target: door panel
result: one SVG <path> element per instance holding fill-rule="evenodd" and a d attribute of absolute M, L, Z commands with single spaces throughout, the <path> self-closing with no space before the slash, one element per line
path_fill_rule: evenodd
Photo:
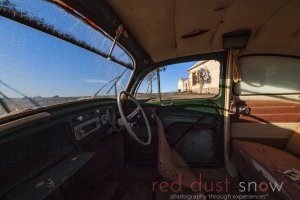
<path fill-rule="evenodd" d="M 164 124 L 167 139 L 171 147 L 174 148 L 191 167 L 218 166 L 222 166 L 223 162 L 223 134 L 221 131 L 222 121 L 220 118 L 221 116 L 218 109 L 214 108 L 209 108 L 202 106 L 186 107 L 183 105 L 175 105 L 167 107 L 162 106 L 157 109 L 157 111 Z"/>
<path fill-rule="evenodd" d="M 284 148 L 291 134 L 300 123 L 300 119 L 299 86 L 300 84 L 298 75 L 299 71 L 300 58 L 278 55 L 264 54 L 256 55 L 240 56 L 239 59 L 236 73 L 240 75 L 240 80 L 233 84 L 233 91 L 238 102 L 236 103 L 239 113 L 239 107 L 247 105 L 250 109 L 250 113 L 243 115 L 235 115 L 231 116 L 231 138 L 247 140 L 268 144 L 280 148 Z"/>
<path fill-rule="evenodd" d="M 195 125 L 189 122 L 178 122 L 172 124 L 168 126 L 166 130 L 166 134 L 169 144 L 184 158 L 186 162 L 193 166 L 197 166 L 201 162 L 203 165 L 204 163 L 208 164 L 216 162 L 217 146 L 217 140 L 216 140 L 218 132 L 216 127 L 210 125 L 200 124 Z M 186 132 L 189 128 L 190 130 Z"/>
<path fill-rule="evenodd" d="M 300 123 L 232 123 L 231 127 L 232 131 L 231 134 L 233 138 L 251 138 L 249 137 L 258 138 L 279 138 L 286 139 L 290 137 L 290 135 L 296 128 Z"/>

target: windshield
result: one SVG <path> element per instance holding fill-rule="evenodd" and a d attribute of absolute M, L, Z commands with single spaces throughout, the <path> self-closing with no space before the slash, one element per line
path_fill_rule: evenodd
<path fill-rule="evenodd" d="M 97 96 L 115 98 L 115 94 L 124 90 L 131 75 L 133 63 L 132 58 L 120 47 L 116 45 L 111 56 L 118 61 L 118 63 L 109 60 L 95 53 L 30 27 L 6 17 L 7 12 L 14 12 L 17 16 L 21 14 L 31 20 L 37 20 L 41 22 L 42 26 L 48 26 L 62 35 L 64 35 L 95 49 L 105 55 L 109 52 L 112 42 L 110 38 L 106 36 L 100 31 L 92 27 L 77 17 L 72 15 L 56 5 L 42 0 L 26 0 L 18 1 L 6 0 L 0 2 L 0 35 L 0 108 L 0 117 L 7 113 L 68 102 L 84 98 L 92 98 Z"/>

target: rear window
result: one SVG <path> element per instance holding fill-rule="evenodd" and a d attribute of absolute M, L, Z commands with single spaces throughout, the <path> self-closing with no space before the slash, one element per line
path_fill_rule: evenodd
<path fill-rule="evenodd" d="M 241 81 L 235 84 L 234 90 L 236 94 L 240 95 L 263 94 L 300 94 L 300 60 L 299 58 L 279 56 L 248 56 L 240 58 L 238 64 L 239 72 L 241 76 Z"/>

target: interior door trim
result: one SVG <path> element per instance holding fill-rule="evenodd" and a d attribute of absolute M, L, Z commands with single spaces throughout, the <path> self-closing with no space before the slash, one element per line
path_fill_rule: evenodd
<path fill-rule="evenodd" d="M 296 129 L 300 124 L 299 122 L 295 122 L 291 123 L 232 123 L 231 126 L 231 138 L 268 138 L 285 139 L 289 138 L 293 131 L 297 130 Z"/>

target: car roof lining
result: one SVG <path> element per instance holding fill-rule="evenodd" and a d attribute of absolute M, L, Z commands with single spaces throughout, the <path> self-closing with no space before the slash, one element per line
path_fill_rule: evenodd
<path fill-rule="evenodd" d="M 223 50 L 222 44 L 223 44 L 222 38 L 223 34 L 229 32 L 245 28 L 251 29 L 252 33 L 247 48 L 241 51 L 241 54 L 258 53 L 273 53 L 299 56 L 300 48 L 300 1 L 294 0 L 255 0 L 251 1 L 235 0 L 220 0 L 216 1 L 204 0 L 200 1 L 196 0 L 167 0 L 163 1 L 155 0 L 150 1 L 128 0 L 126 2 L 119 0 L 108 0 L 108 2 L 125 24 L 132 32 L 140 43 L 153 59 L 156 62 L 168 59 L 197 54 L 221 51 Z M 186 34 L 200 29 L 209 31 L 194 37 L 186 38 L 181 38 Z"/>
<path fill-rule="evenodd" d="M 92 0 L 87 1 L 81 0 L 62 0 L 87 17 L 92 20 L 113 37 L 115 28 L 120 24 L 124 24 L 125 29 L 129 32 L 129 38 L 120 38 L 120 43 L 131 52 L 139 65 L 147 65 L 158 62 L 175 59 L 182 57 L 200 54 L 218 52 L 223 51 L 223 34 L 245 28 L 251 29 L 252 31 L 247 47 L 240 51 L 240 55 L 255 54 L 276 54 L 296 56 L 300 56 L 300 1 L 294 0 L 255 0 L 251 1 L 235 0 L 220 0 L 216 1 L 204 0 L 200 1 L 196 0 L 166 0 L 162 1 L 156 0 L 147 1 L 133 0 Z M 192 34 L 192 37 L 182 37 L 188 34 Z M 197 31 L 201 33 L 193 35 Z"/>

